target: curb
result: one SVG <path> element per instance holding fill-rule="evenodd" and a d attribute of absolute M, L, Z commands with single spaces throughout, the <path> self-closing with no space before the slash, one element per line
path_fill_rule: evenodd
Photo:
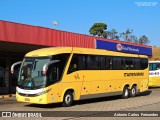
<path fill-rule="evenodd" d="M 15 97 L 17 95 L 13 94 L 10 94 L 6 95 L 0 95 L 0 99 L 8 98 L 11 97 Z"/>

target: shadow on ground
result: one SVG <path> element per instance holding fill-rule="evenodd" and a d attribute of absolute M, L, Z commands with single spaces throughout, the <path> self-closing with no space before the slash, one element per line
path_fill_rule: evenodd
<path fill-rule="evenodd" d="M 95 103 L 107 101 L 111 101 L 121 99 L 121 96 L 109 96 L 111 97 L 107 97 L 97 98 L 91 99 L 76 101 L 74 102 L 73 106 L 76 105 L 82 105 L 86 104 Z M 29 104 L 24 106 L 28 107 L 32 107 L 43 108 L 47 109 L 45 108 L 55 108 L 62 107 L 62 104 L 60 103 L 55 103 L 51 104 L 44 105 L 38 104 Z M 149 90 L 147 91 L 146 91 L 137 95 L 137 97 L 143 96 L 147 96 L 151 94 L 152 92 L 153 91 Z M 132 97 L 131 99 L 133 99 Z"/>
<path fill-rule="evenodd" d="M 153 89 L 157 89 L 160 88 L 160 86 L 155 86 L 157 87 L 149 87 L 149 90 Z"/>
<path fill-rule="evenodd" d="M 137 95 L 137 97 L 140 96 L 147 96 L 151 94 L 152 92 L 152 90 L 148 90 L 148 91 L 143 92 Z"/>

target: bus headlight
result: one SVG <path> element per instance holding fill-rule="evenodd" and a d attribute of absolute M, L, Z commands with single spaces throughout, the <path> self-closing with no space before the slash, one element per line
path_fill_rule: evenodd
<path fill-rule="evenodd" d="M 37 93 L 37 95 L 42 95 L 49 92 L 51 89 L 50 87 L 50 89 Z"/>

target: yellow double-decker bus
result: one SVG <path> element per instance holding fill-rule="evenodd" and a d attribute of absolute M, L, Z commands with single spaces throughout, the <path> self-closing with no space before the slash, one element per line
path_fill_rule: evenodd
<path fill-rule="evenodd" d="M 108 96 L 115 95 L 122 95 L 122 98 L 134 97 L 140 92 L 146 91 L 148 88 L 148 82 L 149 76 L 148 71 L 148 57 L 143 55 L 139 55 L 123 53 L 111 51 L 104 50 L 83 48 L 65 47 L 55 47 L 51 48 L 46 48 L 33 51 L 26 54 L 24 59 L 22 62 L 18 62 L 12 65 L 11 70 L 14 74 L 14 68 L 17 64 L 21 64 L 21 66 L 18 81 L 18 85 L 16 89 L 16 99 L 20 102 L 26 102 L 40 104 L 45 104 L 62 102 L 62 106 L 70 106 L 74 101 L 78 100 L 91 98 Z"/>
<path fill-rule="evenodd" d="M 160 86 L 160 61 L 150 61 L 149 64 L 149 87 L 153 87 Z"/>

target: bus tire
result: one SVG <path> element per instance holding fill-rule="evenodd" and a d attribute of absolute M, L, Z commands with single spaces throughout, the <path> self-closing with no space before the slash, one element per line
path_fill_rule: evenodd
<path fill-rule="evenodd" d="M 73 93 L 71 91 L 67 91 L 64 95 L 62 106 L 64 107 L 68 107 L 72 105 L 73 101 Z"/>
<path fill-rule="evenodd" d="M 126 85 L 123 89 L 123 92 L 121 97 L 124 99 L 128 98 L 129 96 L 129 90 L 127 86 Z"/>
<path fill-rule="evenodd" d="M 131 90 L 130 91 L 130 97 L 135 97 L 137 94 L 137 87 L 136 86 L 132 86 Z"/>

